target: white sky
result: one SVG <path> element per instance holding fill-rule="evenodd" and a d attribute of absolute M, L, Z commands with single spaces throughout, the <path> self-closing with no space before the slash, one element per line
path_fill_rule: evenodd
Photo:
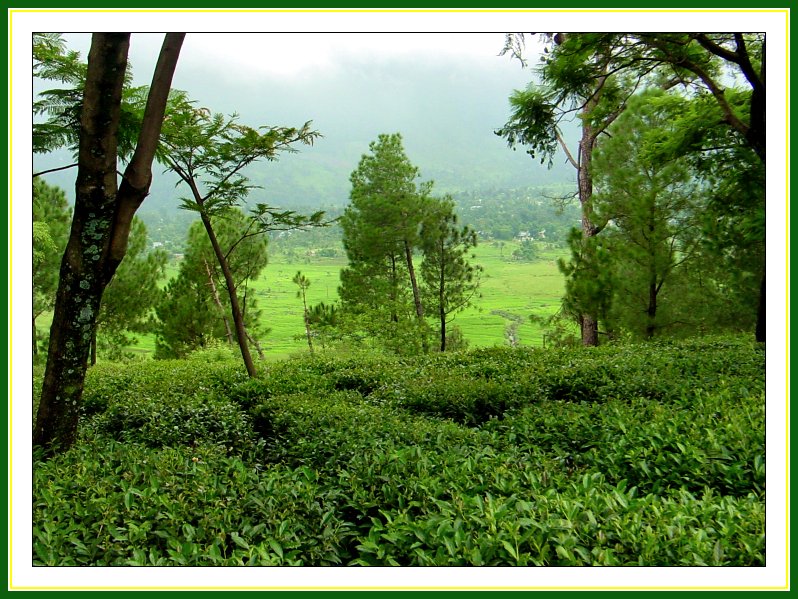
<path fill-rule="evenodd" d="M 732 588 L 782 586 L 786 578 L 785 500 L 787 463 L 785 425 L 786 339 L 785 315 L 788 295 L 788 225 L 789 221 L 788 166 L 788 15 L 778 11 L 632 12 L 579 12 L 398 13 L 260 12 L 137 13 L 36 11 L 14 10 L 9 18 L 9 59 L 12 75 L 10 99 L 9 202 L 10 305 L 15 311 L 9 321 L 9 356 L 20 355 L 9 369 L 14 376 L 9 392 L 10 426 L 14 433 L 10 443 L 13 483 L 10 491 L 14 509 L 11 581 L 14 587 L 46 588 L 115 586 L 274 587 L 328 586 L 385 587 L 430 586 L 444 587 L 605 588 L 704 586 Z M 11 352 L 12 330 L 18 341 L 29 335 L 30 271 L 30 33 L 34 31 L 97 31 L 124 28 L 130 31 L 463 31 L 514 31 L 683 30 L 688 26 L 695 31 L 767 31 L 768 37 L 768 204 L 768 275 L 768 481 L 767 568 L 591 569 L 490 569 L 435 568 L 416 571 L 397 569 L 246 569 L 109 569 L 31 568 L 30 391 L 29 351 Z M 204 36 L 188 35 L 180 66 L 223 65 L 222 69 L 244 72 L 296 72 L 297 67 L 322 70 L 332 68 L 335 58 L 355 55 L 368 59 L 413 53 L 417 60 L 452 52 L 494 57 L 499 49 L 480 35 L 462 46 L 442 37 L 409 36 L 400 43 L 387 43 L 379 36 L 320 35 L 293 45 L 267 38 L 237 34 L 207 42 Z M 135 59 L 134 68 L 142 74 L 153 72 L 144 57 Z M 134 35 L 132 44 L 145 46 L 145 35 Z"/>
<path fill-rule="evenodd" d="M 361 32 L 341 33 L 209 33 L 200 32 L 187 34 L 182 50 L 176 76 L 180 78 L 180 72 L 201 69 L 221 72 L 225 78 L 235 79 L 263 75 L 293 78 L 322 73 L 334 76 L 341 65 L 362 62 L 372 63 L 396 59 L 429 62 L 454 59 L 481 66 L 488 64 L 519 69 L 519 64 L 508 56 L 502 59 L 496 59 L 504 43 L 504 33 L 371 33 Z M 143 78 L 152 71 L 150 65 L 155 62 L 163 37 L 162 33 L 137 33 L 132 36 L 130 56 L 136 78 Z M 90 42 L 90 34 L 64 34 L 69 47 L 87 55 Z M 528 48 L 531 55 L 534 51 L 535 39 L 530 37 Z"/>

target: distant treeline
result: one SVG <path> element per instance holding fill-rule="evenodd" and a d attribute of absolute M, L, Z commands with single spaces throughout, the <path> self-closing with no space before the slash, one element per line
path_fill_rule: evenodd
<path fill-rule="evenodd" d="M 577 203 L 566 201 L 575 188 L 568 184 L 534 186 L 509 189 L 493 189 L 451 193 L 460 222 L 476 230 L 480 239 L 505 241 L 517 238 L 530 238 L 558 245 L 565 246 L 570 228 L 579 226 L 579 211 Z M 182 253 L 190 224 L 198 218 L 195 213 L 164 208 L 148 210 L 144 206 L 139 214 L 147 226 L 151 242 L 173 253 Z M 286 252 L 300 248 L 329 249 L 340 248 L 341 230 L 337 225 L 325 228 L 271 234 L 270 239 L 273 251 Z M 344 206 L 291 206 L 300 213 L 323 209 L 329 218 L 337 218 L 343 214 Z"/>

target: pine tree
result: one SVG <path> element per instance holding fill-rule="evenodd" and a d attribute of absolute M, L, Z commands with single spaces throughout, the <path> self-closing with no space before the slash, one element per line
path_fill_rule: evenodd
<path fill-rule="evenodd" d="M 426 302 L 432 316 L 436 317 L 439 329 L 440 351 L 447 351 L 447 324 L 452 316 L 470 305 L 477 292 L 481 267 L 471 265 L 468 260 L 474 257 L 470 252 L 477 244 L 477 235 L 469 226 L 459 227 L 452 200 L 448 195 L 445 199 L 433 202 L 434 206 L 429 210 L 423 226 L 421 235 L 424 258 L 421 268 L 427 298 Z"/>
<path fill-rule="evenodd" d="M 420 232 L 428 206 L 431 183 L 418 183 L 419 171 L 409 160 L 403 148 L 401 134 L 380 134 L 377 140 L 369 145 L 370 153 L 362 157 L 357 168 L 350 176 L 351 184 L 350 203 L 340 221 L 343 233 L 343 243 L 350 263 L 342 273 L 340 294 L 344 306 L 350 311 L 368 308 L 373 316 L 395 325 L 405 320 L 409 306 L 415 319 L 422 347 L 426 349 L 424 311 L 414 258 L 421 243 Z M 407 299 L 413 301 L 408 307 Z"/>

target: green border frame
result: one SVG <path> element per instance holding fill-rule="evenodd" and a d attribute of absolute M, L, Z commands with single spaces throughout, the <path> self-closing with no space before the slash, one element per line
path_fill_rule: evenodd
<path fill-rule="evenodd" d="M 313 1 L 303 2 L 301 7 L 291 7 L 289 2 L 240 0 L 229 6 L 225 6 L 223 10 L 248 9 L 286 9 L 292 12 L 304 9 L 353 10 L 373 9 L 377 11 L 390 10 L 429 12 L 483 9 L 487 12 L 518 11 L 550 8 L 554 10 L 585 9 L 626 10 L 631 9 L 654 10 L 658 9 L 709 10 L 747 10 L 788 9 L 788 26 L 792 25 L 789 9 L 792 3 L 784 0 L 779 1 L 767 0 L 764 5 L 742 0 L 732 0 L 725 2 L 717 0 L 706 0 L 698 2 L 686 0 L 656 0 L 650 4 L 628 0 L 612 0 L 601 4 L 587 0 L 572 0 L 559 6 L 554 2 L 506 0 L 497 7 L 489 8 L 489 2 L 472 0 L 454 3 L 449 0 L 421 5 L 417 2 L 394 2 L 388 7 L 376 7 L 374 2 L 354 1 L 336 3 Z M 221 8 L 222 3 L 205 0 L 190 2 L 183 0 L 173 0 L 167 3 L 150 0 L 135 0 L 122 6 L 115 6 L 106 0 L 82 0 L 66 8 L 63 3 L 52 0 L 39 3 L 24 1 L 2 2 L 7 11 L 7 31 L 10 26 L 11 11 L 44 9 L 105 9 L 122 12 L 131 9 L 150 9 L 177 10 L 202 7 L 210 9 Z M 395 597 L 414 595 L 421 593 L 449 594 L 461 591 L 448 589 L 416 591 L 400 587 L 392 587 L 384 589 Z M 349 592 L 342 590 L 305 590 L 298 587 L 297 591 L 262 589 L 274 596 L 291 596 L 315 594 L 321 592 Z M 584 592 L 584 590 L 538 590 L 528 589 L 515 592 L 534 592 L 561 596 Z M 146 590 L 134 587 L 125 587 L 125 592 L 160 594 L 185 589 L 181 586 L 171 590 Z M 5 241 L 10 253 L 9 217 L 10 203 L 3 217 Z M 791 252 L 789 242 L 789 229 L 794 217 L 791 213 L 786 224 L 788 259 L 787 263 L 788 277 L 791 270 Z M 511 589 L 495 588 L 488 589 L 475 588 L 469 592 L 481 595 L 505 592 Z M 10 291 L 11 281 L 8 275 L 10 263 L 6 262 L 7 304 L 9 319 L 7 326 L 10 326 Z M 6 463 L 6 502 L 10 497 L 10 445 L 6 445 L 9 449 L 9 459 Z M 787 317 L 788 337 L 792 337 L 792 325 L 789 319 L 789 305 L 791 300 L 788 287 L 787 291 L 788 311 Z M 384 591 L 355 587 L 351 591 L 370 594 Z M 792 534 L 791 528 L 788 533 L 787 559 L 789 563 Z M 682 592 L 665 586 L 659 593 L 671 594 Z M 35 594 L 56 592 L 60 589 L 53 589 L 29 591 Z M 7 364 L 11 362 L 10 337 L 6 350 Z M 10 567 L 10 544 L 5 544 L 7 563 Z M 789 70 L 792 74 L 792 51 L 787 40 L 790 56 Z M 118 591 L 98 590 L 94 594 L 103 595 Z M 788 566 L 788 589 L 791 585 L 792 571 Z M 788 383 L 787 391 L 789 395 L 789 339 L 787 364 L 788 372 Z M 788 453 L 788 499 L 789 493 L 790 456 Z M 3 523 L 8 538 L 10 520 Z M 625 591 L 629 593 L 641 593 L 646 591 L 634 589 Z M 789 168 L 788 164 L 787 192 L 789 196 Z M 754 592 L 765 592 L 767 589 L 750 589 Z M 9 134 L 9 121 L 4 125 Z M 9 65 L 7 61 L 6 66 L 7 82 Z M 789 452 L 789 434 L 786 444 Z M 789 130 L 789 105 L 787 125 Z M 790 522 L 788 505 L 788 527 Z M 790 130 L 789 141 L 793 138 Z M 18 587 L 13 590 L 25 590 Z"/>

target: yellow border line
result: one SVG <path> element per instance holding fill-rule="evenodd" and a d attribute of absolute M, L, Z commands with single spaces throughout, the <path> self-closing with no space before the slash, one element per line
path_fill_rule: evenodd
<path fill-rule="evenodd" d="M 790 575 L 790 439 L 790 404 L 789 400 L 790 378 L 790 245 L 790 155 L 790 49 L 789 45 L 790 21 L 788 16 L 785 26 L 786 56 L 785 64 L 786 98 L 786 138 L 785 142 L 786 178 L 786 238 L 786 347 L 786 401 L 785 428 L 786 458 L 785 462 L 786 468 L 786 531 L 785 548 L 786 566 L 785 570 L 786 578 L 786 586 L 789 587 Z"/>
<path fill-rule="evenodd" d="M 449 586 L 394 587 L 335 586 L 302 587 L 302 586 L 257 587 L 221 586 L 223 587 L 143 586 L 143 587 L 83 586 L 13 586 L 13 452 L 12 433 L 13 403 L 10 391 L 12 388 L 12 302 L 11 302 L 12 268 L 12 206 L 11 193 L 9 193 L 9 590 L 788 590 L 790 580 L 789 474 L 789 348 L 790 348 L 789 307 L 789 214 L 790 150 L 789 139 L 789 84 L 786 86 L 786 578 L 784 586 L 716 587 L 716 586 L 569 586 L 495 587 L 449 587 Z M 12 75 L 12 25 L 13 13 L 783 13 L 785 15 L 786 81 L 790 78 L 789 9 L 9 9 L 8 64 L 9 65 L 9 140 L 12 140 L 13 114 L 11 82 L 14 80 Z M 9 188 L 12 190 L 13 157 L 9 151 Z"/>
<path fill-rule="evenodd" d="M 11 200 L 13 188 L 13 154 L 9 146 L 8 159 L 8 239 L 8 291 L 9 295 L 8 310 L 8 393 L 8 437 L 8 496 L 9 530 L 8 581 L 9 588 L 13 587 L 12 581 L 13 571 L 13 500 L 13 426 L 13 404 L 12 400 L 13 380 L 13 363 L 12 340 L 13 315 L 12 288 L 13 275 L 12 208 L 13 204 Z M 13 138 L 12 132 L 13 122 L 13 109 L 11 84 L 13 80 L 12 70 L 13 66 L 12 21 L 13 15 L 10 11 L 8 26 L 8 75 L 9 79 L 8 94 L 8 127 L 9 143 Z"/>

